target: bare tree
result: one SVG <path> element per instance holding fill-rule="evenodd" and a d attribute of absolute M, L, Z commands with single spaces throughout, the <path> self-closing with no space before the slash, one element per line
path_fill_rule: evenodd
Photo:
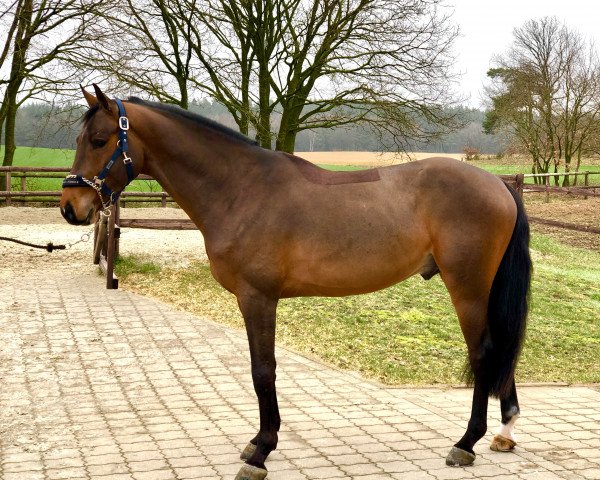
<path fill-rule="evenodd" d="M 111 83 L 111 88 L 118 90 L 123 89 L 136 92 L 144 92 L 160 101 L 176 104 L 185 109 L 189 108 L 190 92 L 192 52 L 181 29 L 185 28 L 181 18 L 171 14 L 178 2 L 171 0 L 123 0 L 97 14 L 96 21 L 104 32 L 109 32 L 93 42 L 86 43 L 77 59 L 71 59 L 71 63 L 80 71 L 99 73 Z"/>
<path fill-rule="evenodd" d="M 567 31 L 563 40 L 565 57 L 564 66 L 564 74 L 557 97 L 555 112 L 557 118 L 556 122 L 557 138 L 564 161 L 566 173 L 571 170 L 575 159 L 575 170 L 579 171 L 582 155 L 596 152 L 600 146 L 596 134 L 600 124 L 600 62 L 594 46 L 586 43 L 580 35 Z M 565 177 L 565 184 L 569 184 L 569 177 Z"/>
<path fill-rule="evenodd" d="M 3 165 L 12 165 L 15 149 L 15 122 L 18 108 L 26 101 L 37 96 L 59 91 L 67 84 L 72 85 L 72 71 L 65 67 L 67 59 L 72 55 L 76 55 L 79 43 L 89 40 L 89 29 L 93 22 L 93 16 L 105 2 L 101 0 L 21 0 L 6 3 L 3 9 L 3 20 L 9 19 L 10 26 L 1 59 L 7 63 L 6 74 L 0 80 L 0 85 L 4 87 L 0 121 L 4 122 L 4 134 L 5 150 Z"/>
<path fill-rule="evenodd" d="M 583 154 L 594 150 L 594 133 L 600 122 L 600 63 L 594 46 L 588 43 L 576 32 L 561 24 L 556 18 L 548 17 L 539 20 L 530 20 L 514 32 L 514 42 L 507 55 L 495 58 L 496 67 L 487 72 L 493 82 L 487 91 L 492 106 L 484 123 L 484 129 L 489 132 L 506 129 L 517 139 L 522 148 L 530 154 L 533 160 L 532 173 L 548 172 L 552 165 L 557 172 L 563 161 L 567 172 L 571 170 L 573 157 L 578 159 L 574 168 L 578 169 Z"/>
<path fill-rule="evenodd" d="M 141 62 L 129 61 L 129 74 L 121 65 L 115 74 L 130 80 L 131 85 L 155 97 L 185 106 L 190 89 L 214 99 L 226 107 L 243 133 L 254 133 L 261 145 L 292 152 L 298 132 L 308 129 L 328 128 L 361 122 L 391 136 L 398 145 L 403 145 L 407 139 L 426 137 L 453 125 L 453 118 L 442 108 L 453 103 L 451 47 L 458 32 L 441 6 L 441 0 L 272 0 L 233 2 L 226 0 L 129 0 L 125 3 L 126 11 L 114 16 L 121 31 L 131 31 L 136 40 L 136 56 L 157 66 L 152 69 L 144 68 Z M 111 66 L 101 59 L 101 68 L 110 70 Z M 121 27 L 127 21 L 128 29 Z"/>

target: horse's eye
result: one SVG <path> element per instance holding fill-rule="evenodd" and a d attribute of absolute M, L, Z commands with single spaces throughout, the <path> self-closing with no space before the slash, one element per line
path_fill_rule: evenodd
<path fill-rule="evenodd" d="M 107 142 L 107 140 L 99 139 L 95 139 L 91 141 L 93 148 L 98 149 L 96 148 L 101 148 L 105 146 Z"/>

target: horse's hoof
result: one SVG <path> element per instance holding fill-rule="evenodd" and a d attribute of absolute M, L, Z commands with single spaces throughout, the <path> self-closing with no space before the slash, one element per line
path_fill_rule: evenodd
<path fill-rule="evenodd" d="M 248 443 L 248 444 L 243 451 L 240 456 L 241 460 L 247 461 L 253 455 L 256 450 L 257 446 L 251 443 Z"/>
<path fill-rule="evenodd" d="M 490 445 L 490 449 L 494 451 L 503 452 L 508 452 L 513 450 L 516 446 L 516 442 L 509 438 L 503 436 L 497 433 L 494 437 Z"/>
<path fill-rule="evenodd" d="M 457 447 L 452 447 L 446 459 L 446 465 L 451 466 L 467 466 L 473 464 L 476 457 L 475 454 L 469 452 L 461 449 Z"/>
<path fill-rule="evenodd" d="M 240 470 L 234 480 L 262 480 L 266 478 L 268 471 L 264 469 L 254 466 L 248 464 L 244 464 Z"/>

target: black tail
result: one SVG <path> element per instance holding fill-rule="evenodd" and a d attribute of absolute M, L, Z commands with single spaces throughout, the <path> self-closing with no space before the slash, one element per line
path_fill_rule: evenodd
<path fill-rule="evenodd" d="M 489 334 L 483 342 L 483 354 L 479 367 L 483 370 L 481 373 L 487 381 L 490 395 L 505 398 L 510 392 L 518 359 L 525 335 L 532 264 L 529 251 L 529 224 L 521 198 L 515 190 L 508 187 L 515 201 L 517 208 L 517 218 L 511 239 L 500 264 L 492 285 L 488 306 L 488 316 Z"/>

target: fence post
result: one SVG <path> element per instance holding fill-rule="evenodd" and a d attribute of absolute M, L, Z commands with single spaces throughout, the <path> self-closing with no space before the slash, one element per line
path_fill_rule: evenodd
<path fill-rule="evenodd" d="M 119 256 L 120 242 L 120 206 L 118 202 L 117 202 L 114 207 L 115 224 L 114 231 L 114 235 L 115 249 L 114 254 L 115 258 Z"/>
<path fill-rule="evenodd" d="M 549 175 L 544 177 L 545 181 L 545 203 L 549 203 L 549 187 L 550 179 Z"/>
<path fill-rule="evenodd" d="M 111 208 L 111 214 L 108 220 L 108 240 L 106 256 L 106 289 L 118 289 L 118 281 L 113 274 L 114 270 L 115 250 L 115 208 L 114 204 Z"/>
<path fill-rule="evenodd" d="M 5 177 L 6 179 L 7 194 L 6 201 L 6 205 L 9 206 L 11 205 L 11 197 L 12 183 L 11 172 L 12 171 L 8 170 Z"/>
<path fill-rule="evenodd" d="M 589 171 L 586 171 L 584 177 L 584 187 L 588 187 L 589 185 Z M 589 196 L 585 195 L 584 195 L 584 200 L 587 200 Z M 587 191 L 587 188 L 585 188 L 585 191 Z"/>
<path fill-rule="evenodd" d="M 165 208 L 167 204 L 166 203 L 166 195 L 164 192 L 161 198 L 161 204 L 163 208 Z"/>
<path fill-rule="evenodd" d="M 24 176 L 21 176 L 20 182 L 21 184 L 21 191 L 25 191 L 27 190 L 26 179 L 28 177 Z"/>
<path fill-rule="evenodd" d="M 520 173 L 522 174 L 517 174 L 515 177 L 515 184 L 516 190 L 521 198 L 522 199 L 523 198 L 524 182 L 524 174 Z"/>

